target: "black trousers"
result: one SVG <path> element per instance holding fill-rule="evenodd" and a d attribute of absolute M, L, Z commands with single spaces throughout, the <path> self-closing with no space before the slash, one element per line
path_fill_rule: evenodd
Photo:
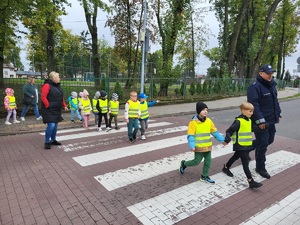
<path fill-rule="evenodd" d="M 234 162 L 240 158 L 242 163 L 243 169 L 245 174 L 248 179 L 251 179 L 252 177 L 251 173 L 249 169 L 249 155 L 250 151 L 240 150 L 242 151 L 235 151 L 233 155 L 228 161 L 225 165 L 228 168 L 230 168 Z"/>

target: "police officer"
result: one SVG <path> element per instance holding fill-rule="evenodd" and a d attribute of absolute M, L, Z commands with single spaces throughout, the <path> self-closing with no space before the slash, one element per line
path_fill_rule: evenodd
<path fill-rule="evenodd" d="M 259 129 L 254 131 L 257 142 L 255 148 L 256 172 L 265 178 L 270 179 L 271 175 L 267 172 L 265 163 L 266 161 L 266 153 L 268 145 L 273 143 L 276 131 L 275 124 L 279 122 L 281 111 L 278 100 L 277 95 L 276 85 L 277 85 L 272 76 L 275 71 L 271 65 L 266 64 L 262 66 L 261 65 L 259 73 L 256 80 L 253 84 L 248 87 L 247 94 L 247 101 L 253 104 L 254 108 L 254 112 L 251 118 L 253 123 L 257 125 Z"/>

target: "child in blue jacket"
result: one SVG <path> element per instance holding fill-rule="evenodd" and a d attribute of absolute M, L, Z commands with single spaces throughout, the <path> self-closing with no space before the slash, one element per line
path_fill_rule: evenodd
<path fill-rule="evenodd" d="M 71 116 L 71 122 L 74 123 L 75 123 L 74 116 L 75 113 L 76 115 L 76 116 L 82 123 L 82 118 L 80 114 L 78 109 L 78 105 L 80 100 L 78 97 L 78 96 L 77 92 L 73 91 L 72 93 L 71 91 L 71 95 L 68 99 L 69 104 L 70 108 Z"/>

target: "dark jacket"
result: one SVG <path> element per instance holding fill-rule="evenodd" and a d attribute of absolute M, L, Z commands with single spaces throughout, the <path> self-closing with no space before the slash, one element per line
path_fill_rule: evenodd
<path fill-rule="evenodd" d="M 41 103 L 42 108 L 41 111 L 44 123 L 54 122 L 55 123 L 62 121 L 63 119 L 61 115 L 62 111 L 62 107 L 65 107 L 66 105 L 63 99 L 63 91 L 61 88 L 59 83 L 55 83 L 50 80 L 51 79 L 46 79 L 43 86 L 42 87 L 42 95 L 41 99 L 42 105 Z"/>
<path fill-rule="evenodd" d="M 236 138 L 238 141 L 238 132 L 240 128 L 240 121 L 236 119 L 238 118 L 242 118 L 248 121 L 250 120 L 250 119 L 243 115 L 239 115 L 234 121 L 232 125 L 226 130 L 225 142 L 228 143 L 231 141 L 231 138 L 235 131 L 236 133 Z M 241 146 L 237 141 L 234 145 L 233 143 L 233 151 L 237 151 L 244 150 L 248 151 L 253 150 L 253 146 Z M 252 124 L 252 128 L 251 132 L 254 130 L 253 126 Z"/>
<path fill-rule="evenodd" d="M 281 112 L 277 96 L 276 83 L 274 80 L 268 81 L 265 80 L 258 75 L 256 80 L 253 84 L 248 87 L 247 94 L 247 101 L 253 104 L 254 108 L 254 112 L 251 118 L 254 123 L 259 124 L 267 123 L 268 124 L 273 124 L 278 123 Z"/>
<path fill-rule="evenodd" d="M 23 86 L 22 90 L 24 95 L 24 98 L 30 99 L 31 100 L 30 104 L 32 105 L 36 105 L 38 101 L 38 95 L 37 86 L 35 84 L 27 83 Z M 32 99 L 31 96 L 34 96 Z M 29 101 L 28 102 L 29 104 Z"/>

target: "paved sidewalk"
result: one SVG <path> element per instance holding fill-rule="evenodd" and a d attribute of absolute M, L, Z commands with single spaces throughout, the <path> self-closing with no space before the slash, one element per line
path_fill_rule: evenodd
<path fill-rule="evenodd" d="M 4 125 L 5 118 L 0 118 L 0 136 L 8 135 L 12 135 L 24 133 L 41 132 L 45 131 L 45 124 L 41 121 L 36 120 L 35 116 L 31 115 L 25 117 L 26 121 L 18 124 Z M 195 113 L 195 103 L 182 103 L 184 104 L 168 105 L 162 105 L 161 107 L 158 103 L 155 107 L 151 107 L 149 111 L 150 111 L 151 118 L 182 114 L 191 114 Z M 243 101 L 246 101 L 246 96 L 242 96 L 238 97 L 234 97 L 217 100 L 213 101 L 209 101 L 205 102 L 208 106 L 210 110 L 216 110 L 232 108 L 238 107 Z M 59 123 L 59 130 L 64 129 L 69 129 L 75 127 L 81 127 L 82 125 L 80 122 L 74 124 L 70 122 L 70 113 L 62 113 L 65 120 Z M 287 89 L 278 92 L 278 94 L 280 101 L 286 100 L 290 97 L 297 95 L 300 89 L 294 88 L 285 88 Z M 121 108 L 120 112 L 119 121 L 123 121 L 124 120 L 123 116 L 124 112 Z M 92 114 L 90 123 L 92 126 L 94 119 L 93 114 Z"/>

